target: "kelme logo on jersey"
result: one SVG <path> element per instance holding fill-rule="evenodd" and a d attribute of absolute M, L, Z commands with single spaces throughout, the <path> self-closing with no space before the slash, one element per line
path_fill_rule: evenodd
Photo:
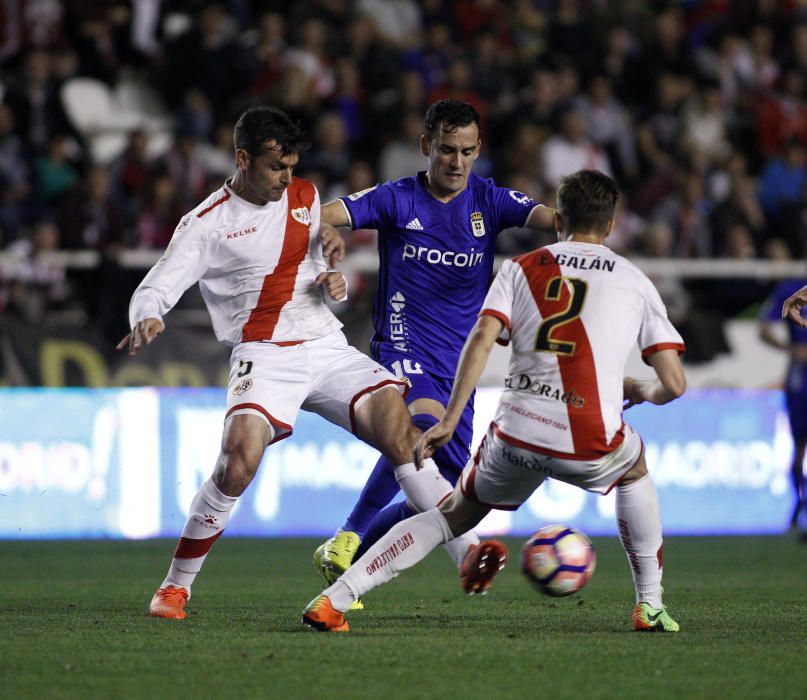
<path fill-rule="evenodd" d="M 304 225 L 311 225 L 311 215 L 309 209 L 305 207 L 292 209 L 291 214 L 295 220 Z"/>
<path fill-rule="evenodd" d="M 483 217 L 481 212 L 473 212 L 471 215 L 471 226 L 473 235 L 478 238 L 484 237 L 486 233 Z"/>
<path fill-rule="evenodd" d="M 527 391 L 539 396 L 543 396 L 557 401 L 561 401 L 577 408 L 582 408 L 585 404 L 585 399 L 575 393 L 574 387 L 565 392 L 548 384 L 544 383 L 525 374 L 509 375 L 504 381 L 506 388 Z"/>
<path fill-rule="evenodd" d="M 416 246 L 408 243 L 404 245 L 402 253 L 402 260 L 413 259 L 427 262 L 431 264 L 439 264 L 451 267 L 472 267 L 481 263 L 484 257 L 484 253 L 475 253 L 473 247 L 470 253 L 458 253 L 454 251 L 442 251 L 438 249 Z"/>

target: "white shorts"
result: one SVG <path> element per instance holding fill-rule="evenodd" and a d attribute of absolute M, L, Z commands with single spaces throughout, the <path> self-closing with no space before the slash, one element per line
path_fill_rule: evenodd
<path fill-rule="evenodd" d="M 392 385 L 402 393 L 406 393 L 407 385 L 369 357 L 348 344 L 343 332 L 337 331 L 317 339 L 287 346 L 258 341 L 239 344 L 233 349 L 229 374 L 226 418 L 240 414 L 254 414 L 266 420 L 275 430 L 274 442 L 291 435 L 299 408 L 317 413 L 333 423 L 355 434 L 355 412 L 359 405 L 377 391 Z"/>
<path fill-rule="evenodd" d="M 504 434 L 492 423 L 474 457 L 462 472 L 460 484 L 463 495 L 470 500 L 497 509 L 516 510 L 547 477 L 553 478 L 601 494 L 608 493 L 642 456 L 643 446 L 640 436 L 628 425 L 624 423 L 624 440 L 615 450 L 596 460 L 591 461 L 557 457 L 540 452 L 538 447 L 530 448 L 523 443 Z"/>

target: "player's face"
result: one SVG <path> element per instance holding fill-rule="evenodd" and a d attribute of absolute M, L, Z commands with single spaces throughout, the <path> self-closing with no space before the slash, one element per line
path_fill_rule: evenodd
<path fill-rule="evenodd" d="M 274 141 L 268 141 L 261 155 L 251 156 L 245 151 L 241 149 L 237 150 L 236 158 L 239 171 L 238 175 L 241 186 L 241 191 L 239 195 L 251 202 L 259 204 L 279 201 L 292 180 L 292 173 L 299 159 L 299 154 L 295 152 L 283 154 Z"/>
<path fill-rule="evenodd" d="M 421 136 L 421 151 L 429 158 L 428 182 L 433 195 L 439 197 L 452 197 L 465 190 L 474 162 L 478 156 L 481 143 L 477 125 L 471 124 L 451 131 L 439 130 L 430 143 L 425 136 Z"/>

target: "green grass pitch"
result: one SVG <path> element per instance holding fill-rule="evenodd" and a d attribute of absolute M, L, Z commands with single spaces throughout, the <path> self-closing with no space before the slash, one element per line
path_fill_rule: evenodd
<path fill-rule="evenodd" d="M 310 558 L 318 539 L 227 539 L 219 540 L 196 584 L 187 621 L 150 620 L 145 613 L 150 596 L 163 575 L 175 543 L 167 541 L 0 542 L 0 698 L 396 698 L 710 698 L 807 698 L 807 545 L 792 537 L 668 538 L 665 542 L 665 602 L 683 628 L 679 635 L 642 634 L 631 632 L 632 588 L 625 556 L 615 538 L 595 538 L 598 570 L 581 595 L 552 600 L 533 591 L 518 570 L 519 540 L 507 539 L 512 558 L 487 597 L 462 596 L 456 573 L 444 552 L 435 552 L 422 564 L 366 597 L 367 611 L 350 614 L 350 634 L 319 634 L 299 625 L 300 611 L 319 589 Z"/>

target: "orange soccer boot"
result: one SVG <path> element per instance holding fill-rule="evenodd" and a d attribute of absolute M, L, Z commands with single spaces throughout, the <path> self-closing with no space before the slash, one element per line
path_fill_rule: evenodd
<path fill-rule="evenodd" d="M 301 623 L 316 630 L 325 632 L 329 631 L 334 632 L 349 632 L 349 626 L 343 614 L 334 609 L 328 597 L 321 593 L 311 601 L 306 607 L 303 612 Z"/>
<path fill-rule="evenodd" d="M 167 586 L 164 588 L 159 588 L 155 593 L 149 605 L 149 615 L 155 617 L 177 619 L 183 619 L 187 617 L 184 608 L 189 598 L 189 591 L 184 588 L 172 586 Z"/>

